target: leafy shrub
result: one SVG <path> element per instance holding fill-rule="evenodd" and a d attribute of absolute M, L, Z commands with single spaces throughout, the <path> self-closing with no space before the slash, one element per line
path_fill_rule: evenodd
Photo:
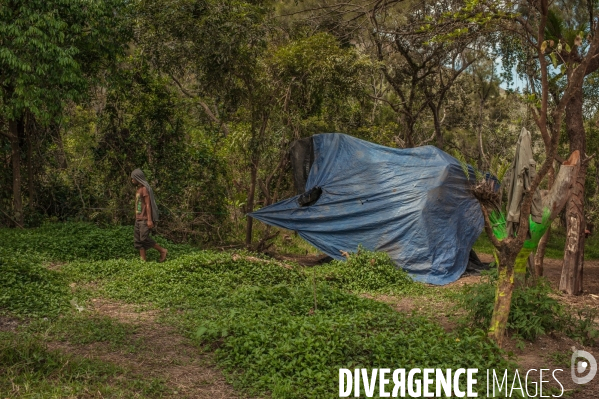
<path fill-rule="evenodd" d="M 413 281 L 411 277 L 402 269 L 397 267 L 388 254 L 381 252 L 373 252 L 359 248 L 358 252 L 350 254 L 348 261 L 334 261 L 319 268 L 317 273 L 331 285 L 340 288 L 356 292 L 387 293 L 391 294 L 408 293 L 416 293 L 424 291 L 424 285 Z"/>
<path fill-rule="evenodd" d="M 540 335 L 544 335 L 552 331 L 560 331 L 586 345 L 591 344 L 599 337 L 599 332 L 594 321 L 597 316 L 597 311 L 593 309 L 586 309 L 575 311 L 563 307 L 556 299 L 549 296 L 552 290 L 546 279 L 540 278 L 532 286 L 516 286 L 513 293 L 511 307 L 507 327 L 511 333 L 526 340 L 533 341 Z M 490 324 L 495 298 L 497 275 L 497 269 L 492 269 L 487 272 L 483 272 L 485 277 L 481 283 L 467 286 L 457 294 L 457 308 L 466 312 L 461 320 L 461 324 L 469 327 L 486 329 Z"/>
<path fill-rule="evenodd" d="M 539 335 L 543 335 L 550 331 L 559 329 L 561 306 L 557 300 L 548 296 L 551 291 L 549 284 L 543 279 L 539 279 L 534 285 L 530 286 L 515 287 L 513 292 L 511 308 L 507 326 L 509 331 L 527 340 L 535 340 Z M 490 324 L 494 304 L 497 276 L 497 270 L 494 268 L 484 274 L 486 278 L 479 284 L 467 286 L 458 294 L 458 308 L 462 309 L 467 313 L 462 323 L 472 327 L 486 329 Z"/>
<path fill-rule="evenodd" d="M 596 345 L 599 337 L 599 328 L 597 325 L 597 319 L 599 314 L 599 310 L 595 308 L 586 307 L 578 310 L 570 309 L 565 310 L 562 317 L 562 329 L 568 336 L 578 341 L 584 345 Z"/>

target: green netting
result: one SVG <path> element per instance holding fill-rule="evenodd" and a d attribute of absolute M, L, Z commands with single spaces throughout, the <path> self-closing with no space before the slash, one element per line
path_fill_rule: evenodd
<path fill-rule="evenodd" d="M 529 222 L 529 229 L 531 238 L 524 241 L 524 248 L 532 249 L 536 249 L 540 240 L 547 230 L 551 224 L 550 217 L 550 211 L 547 207 L 543 209 L 543 214 L 541 223 L 536 223 L 530 219 Z"/>
<path fill-rule="evenodd" d="M 497 239 L 502 240 L 507 237 L 506 220 L 505 214 L 502 212 L 493 211 L 489 216 L 493 233 Z"/>
<path fill-rule="evenodd" d="M 530 217 L 529 222 L 529 229 L 531 237 L 525 241 L 523 247 L 527 249 L 536 249 L 540 240 L 551 224 L 550 217 L 550 212 L 548 208 L 543 208 L 543 214 L 541 223 L 535 223 Z M 503 212 L 493 211 L 489 216 L 493 233 L 498 240 L 504 240 L 507 236 L 506 217 Z"/>

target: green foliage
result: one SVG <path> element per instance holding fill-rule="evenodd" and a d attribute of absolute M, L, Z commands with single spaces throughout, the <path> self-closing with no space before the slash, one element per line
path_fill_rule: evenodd
<path fill-rule="evenodd" d="M 0 6 L 0 56 L 0 79 L 3 83 L 0 92 L 0 115 L 14 121 L 28 111 L 41 121 L 47 122 L 61 114 L 64 106 L 68 101 L 81 99 L 86 93 L 90 78 L 101 65 L 114 60 L 124 49 L 124 45 L 131 36 L 123 21 L 126 11 L 126 2 L 115 0 L 90 1 L 80 0 L 32 0 L 20 1 L 3 2 Z"/>
<path fill-rule="evenodd" d="M 4 309 L 18 315 L 32 317 L 50 316 L 54 317 L 69 307 L 70 292 L 65 279 L 59 272 L 49 270 L 40 264 L 42 258 L 31 253 L 8 250 L 0 245 L 0 312 Z M 1 241 L 5 244 L 5 236 Z"/>
<path fill-rule="evenodd" d="M 157 306 L 181 312 L 170 312 L 168 317 L 199 343 L 216 347 L 218 360 L 232 375 L 236 386 L 258 393 L 270 391 L 278 397 L 322 397 L 334 393 L 337 388 L 334 382 L 338 367 L 373 367 L 377 364 L 441 367 L 475 364 L 482 368 L 489 364 L 504 365 L 500 355 L 482 333 L 471 332 L 458 336 L 446 334 L 441 327 L 417 316 L 408 317 L 379 302 L 357 297 L 319 281 L 316 287 L 317 309 L 314 309 L 314 293 L 309 271 L 307 276 L 298 268 L 287 269 L 275 262 L 248 261 L 245 256 L 203 251 L 192 255 L 185 255 L 164 264 L 125 264 L 118 268 L 111 268 L 110 277 L 103 281 L 103 291 L 112 298 L 137 303 L 150 302 Z M 74 265 L 77 274 L 90 273 L 87 278 L 97 279 L 106 262 L 96 262 L 93 269 L 84 264 Z M 392 275 L 384 259 L 379 257 L 379 264 L 375 267 L 390 277 L 393 283 L 412 284 L 403 274 Z M 387 288 L 393 284 L 382 283 L 383 277 L 373 283 L 350 279 L 342 286 Z M 364 252 L 364 259 L 369 268 L 373 254 Z"/>
<path fill-rule="evenodd" d="M 351 253 L 347 261 L 334 261 L 317 268 L 318 276 L 327 281 L 329 285 L 358 293 L 368 292 L 373 293 L 398 294 L 415 294 L 424 292 L 424 285 L 413 281 L 411 277 L 394 263 L 386 253 L 368 251 L 361 248 L 355 253 Z"/>
<path fill-rule="evenodd" d="M 378 367 L 385 364 L 395 367 L 439 367 L 443 368 L 476 367 L 481 369 L 510 367 L 499 350 L 482 331 L 462 331 L 458 334 L 447 333 L 438 325 L 422 317 L 400 313 L 383 303 L 354 295 L 347 291 L 404 293 L 424 289 L 394 267 L 387 256 L 366 251 L 351 255 L 348 262 L 337 262 L 322 269 L 313 284 L 312 273 L 297 266 L 289 266 L 244 252 L 232 253 L 191 250 L 176 251 L 166 263 L 146 262 L 125 258 L 104 260 L 91 250 L 89 259 L 84 258 L 85 251 L 80 252 L 76 261 L 60 266 L 64 289 L 71 280 L 78 284 L 94 281 L 103 295 L 122 301 L 151 305 L 170 311 L 165 314 L 167 320 L 179 326 L 185 334 L 208 349 L 216 348 L 218 362 L 227 370 L 236 386 L 257 395 L 269 392 L 276 398 L 309 398 L 330 396 L 338 392 L 337 376 L 339 367 Z M 52 323 L 49 334 L 60 339 L 74 340 L 81 343 L 110 342 L 120 345 L 127 344 L 132 331 L 129 327 L 101 318 L 86 319 L 84 311 Z M 110 234 L 95 235 L 96 227 L 68 226 L 79 241 L 86 241 L 92 236 L 100 248 L 111 242 Z M 21 235 L 19 242 L 39 261 L 49 254 L 35 244 L 40 235 L 30 233 Z M 15 230 L 0 230 L 1 245 L 6 244 L 5 235 Z M 47 237 L 60 231 L 49 228 L 43 231 Z M 30 371 L 20 370 L 20 379 Z M 69 296 L 64 295 L 63 302 L 68 305 Z M 327 280 L 327 276 L 335 276 L 335 280 Z"/>
<path fill-rule="evenodd" d="M 571 309 L 563 314 L 563 329 L 567 335 L 581 343 L 583 345 L 594 345 L 598 343 L 599 335 L 599 329 L 596 322 L 599 321 L 599 311 L 595 308 L 589 307 L 585 307 L 581 309 Z"/>
<path fill-rule="evenodd" d="M 99 342 L 107 343 L 113 346 L 122 346 L 130 344 L 134 344 L 132 337 L 137 328 L 132 325 L 119 322 L 107 316 L 93 315 L 89 315 L 86 310 L 82 312 L 72 312 L 58 319 L 45 329 L 45 334 L 54 339 L 61 341 L 66 341 L 76 344 L 87 344 Z M 47 327 L 43 323 L 36 328 Z"/>
<path fill-rule="evenodd" d="M 294 117 L 300 119 L 319 114 L 329 108 L 327 113 L 333 114 L 339 107 L 343 106 L 339 100 L 348 98 L 353 95 L 363 95 L 364 85 L 364 78 L 368 69 L 372 67 L 370 60 L 352 48 L 341 48 L 339 43 L 335 37 L 327 33 L 321 32 L 305 38 L 298 39 L 278 48 L 270 61 L 275 77 L 281 80 L 280 86 L 287 89 L 285 104 L 286 111 L 291 109 L 295 112 Z"/>
<path fill-rule="evenodd" d="M 162 381 L 147 378 L 130 374 L 111 364 L 67 355 L 55 350 L 50 350 L 38 338 L 23 333 L 19 334 L 0 332 L 0 367 L 3 371 L 0 375 L 0 391 L 4 394 L 12 394 L 27 397 L 61 398 L 68 397 L 86 397 L 92 392 L 96 393 L 102 397 L 121 398 L 128 398 L 140 396 L 154 398 L 162 397 L 169 390 Z"/>
<path fill-rule="evenodd" d="M 498 179 L 500 183 L 503 181 L 503 178 L 511 165 L 507 160 L 501 158 L 499 155 L 496 154 L 491 157 L 489 168 L 489 171 Z"/>
<path fill-rule="evenodd" d="M 553 331 L 561 331 L 585 345 L 596 343 L 599 336 L 599 331 L 594 322 L 597 316 L 597 310 L 585 309 L 576 311 L 577 317 L 572 315 L 573 310 L 565 308 L 553 297 L 549 295 L 554 293 L 546 279 L 541 278 L 529 285 L 515 287 L 512 298 L 512 303 L 507 325 L 508 329 L 515 337 L 530 341 L 534 340 Z M 487 328 L 490 324 L 496 292 L 497 269 L 493 268 L 486 272 L 483 272 L 485 277 L 481 283 L 467 286 L 456 295 L 458 309 L 462 310 L 465 314 L 460 320 L 462 325 L 472 328 Z"/>
<path fill-rule="evenodd" d="M 489 214 L 489 219 L 491 223 L 491 227 L 493 231 L 493 233 L 497 239 L 502 240 L 507 237 L 507 227 L 505 213 L 501 212 L 492 211 L 490 215 Z"/>
<path fill-rule="evenodd" d="M 557 300 L 548 296 L 552 291 L 548 283 L 540 278 L 534 285 L 514 288 L 510 313 L 507 326 L 509 331 L 527 340 L 534 340 L 539 336 L 560 329 L 560 322 L 561 306 Z M 494 303 L 496 288 L 497 270 L 494 268 L 485 273 L 486 279 L 481 283 L 465 287 L 458 296 L 458 307 L 466 312 L 466 317 L 462 322 L 469 326 L 480 328 L 487 328 L 490 324 Z"/>
<path fill-rule="evenodd" d="M 139 252 L 133 248 L 133 226 L 116 226 L 108 228 L 102 228 L 94 224 L 78 222 L 80 223 L 48 223 L 39 228 L 31 229 L 0 229 L 0 235 L 4 241 L 0 247 L 15 252 L 35 254 L 50 262 L 62 262 L 78 260 L 112 260 L 121 258 L 134 259 L 139 258 Z M 155 240 L 173 250 L 173 254 L 188 252 L 190 248 L 184 245 L 175 245 L 160 237 L 154 236 Z"/>

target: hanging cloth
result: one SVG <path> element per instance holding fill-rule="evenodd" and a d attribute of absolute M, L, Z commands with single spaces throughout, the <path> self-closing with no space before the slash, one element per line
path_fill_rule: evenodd
<path fill-rule="evenodd" d="M 525 194 L 530 188 L 532 182 L 536 175 L 536 163 L 533 157 L 531 135 L 523 126 L 516 147 L 515 157 L 510 169 L 506 174 L 507 181 L 504 185 L 507 189 L 508 198 L 507 201 L 507 230 L 508 236 L 511 236 L 517 231 L 520 218 L 522 200 Z M 542 223 L 542 202 L 540 193 L 538 187 L 534 194 L 531 209 L 532 220 L 537 223 Z"/>

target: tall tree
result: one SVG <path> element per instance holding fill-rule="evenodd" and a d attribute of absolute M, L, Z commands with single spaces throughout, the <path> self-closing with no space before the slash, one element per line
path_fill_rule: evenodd
<path fill-rule="evenodd" d="M 318 15 L 313 19 L 320 22 L 319 28 L 329 30 L 349 41 L 354 42 L 372 55 L 391 89 L 392 95 L 377 97 L 376 100 L 386 102 L 396 113 L 404 129 L 396 135 L 399 146 L 413 147 L 434 141 L 441 149 L 444 145 L 440 113 L 448 93 L 456 80 L 477 57 L 473 45 L 485 35 L 484 25 L 477 25 L 468 30 L 453 35 L 452 40 L 439 41 L 434 38 L 453 31 L 453 25 L 434 23 L 446 12 L 460 9 L 461 1 L 447 0 L 430 3 L 410 0 L 344 2 L 337 0 L 326 0 L 314 6 L 305 5 L 305 13 Z M 431 113 L 433 121 L 433 134 L 418 131 L 418 127 L 428 109 Z"/>
<path fill-rule="evenodd" d="M 127 31 L 123 22 L 127 2 L 119 0 L 105 0 L 90 2 L 83 0 L 7 0 L 0 3 L 0 117 L 8 122 L 8 131 L 1 133 L 10 140 L 11 147 L 13 191 L 13 216 L 15 225 L 23 227 L 24 217 L 22 197 L 21 164 L 22 143 L 31 132 L 25 132 L 25 115 L 30 116 L 42 124 L 48 124 L 59 119 L 65 104 L 71 101 L 77 101 L 84 97 L 97 72 L 124 50 L 124 45 L 127 41 Z"/>
<path fill-rule="evenodd" d="M 498 270 L 498 282 L 489 335 L 501 345 L 505 334 L 515 280 L 526 266 L 526 260 L 541 236 L 529 233 L 529 218 L 534 193 L 551 168 L 556 155 L 566 108 L 579 91 L 588 67 L 593 64 L 595 51 L 599 51 L 599 39 L 596 35 L 590 38 L 587 52 L 581 55 L 577 63 L 572 60 L 564 63 L 563 73 L 567 78 L 560 96 L 552 96 L 554 92 L 552 82 L 555 74 L 556 58 L 565 47 L 547 38 L 546 32 L 550 16 L 550 0 L 525 0 L 515 3 L 501 3 L 484 0 L 467 1 L 459 12 L 446 14 L 448 23 L 455 24 L 454 33 L 458 33 L 472 24 L 491 24 L 505 33 L 508 38 L 513 38 L 524 52 L 530 54 L 532 62 L 531 69 L 533 95 L 529 104 L 531 113 L 546 145 L 545 158 L 521 201 L 520 219 L 514 235 L 506 234 L 504 230 L 497 238 L 493 231 L 487 201 L 479 195 L 485 220 L 485 229 L 490 239 L 497 250 Z M 562 168 L 563 172 L 544 205 L 548 208 L 541 230 L 546 229 L 565 201 L 571 184 L 570 179 L 577 174 L 577 166 L 580 162 L 580 153 L 576 150 Z M 451 40 L 451 34 L 437 39 L 439 40 Z"/>

